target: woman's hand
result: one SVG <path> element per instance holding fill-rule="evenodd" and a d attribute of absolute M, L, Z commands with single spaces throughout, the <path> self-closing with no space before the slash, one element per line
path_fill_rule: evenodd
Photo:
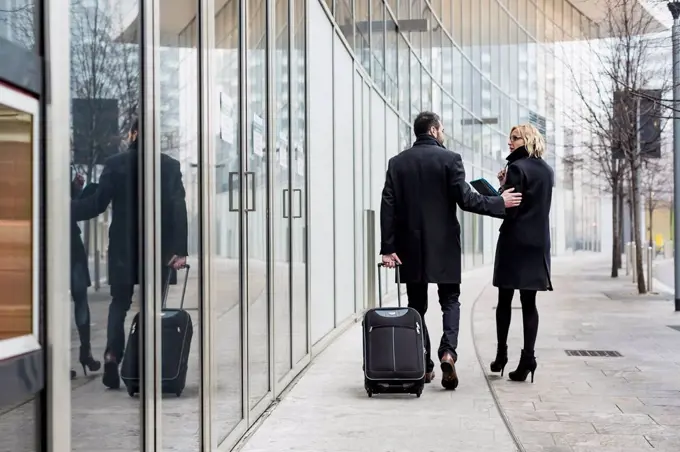
<path fill-rule="evenodd" d="M 505 168 L 498 172 L 497 177 L 501 186 L 505 185 L 506 180 L 507 170 L 506 168 Z"/>

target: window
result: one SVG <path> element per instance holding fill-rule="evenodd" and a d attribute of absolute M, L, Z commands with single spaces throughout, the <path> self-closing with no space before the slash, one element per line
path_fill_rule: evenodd
<path fill-rule="evenodd" d="M 38 334 L 38 230 L 39 164 L 36 138 L 38 127 L 37 115 L 38 108 L 37 101 L 9 88 L 0 87 L 0 246 L 3 258 L 0 262 L 0 289 L 5 295 L 0 300 L 0 360 L 24 354 L 39 349 Z"/>

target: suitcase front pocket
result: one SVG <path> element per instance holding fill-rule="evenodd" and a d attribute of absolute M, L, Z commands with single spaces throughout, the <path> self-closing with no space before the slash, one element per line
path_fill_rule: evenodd
<path fill-rule="evenodd" d="M 368 342 L 369 370 L 373 372 L 390 372 L 394 371 L 394 355 L 395 353 L 393 337 L 393 332 L 394 328 L 390 326 L 379 326 L 370 329 Z"/>
<path fill-rule="evenodd" d="M 369 329 L 368 353 L 369 361 L 369 370 L 373 372 L 393 372 L 399 374 L 405 372 L 419 372 L 422 368 L 423 351 L 419 345 L 420 324 L 415 327 L 403 326 L 379 325 Z"/>

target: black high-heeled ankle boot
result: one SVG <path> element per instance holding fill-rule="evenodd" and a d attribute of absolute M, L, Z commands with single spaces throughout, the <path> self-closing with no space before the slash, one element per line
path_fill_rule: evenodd
<path fill-rule="evenodd" d="M 507 345 L 500 345 L 500 343 L 497 347 L 497 351 L 495 359 L 490 364 L 490 368 L 491 372 L 500 372 L 503 377 L 504 369 L 508 361 L 507 350 Z"/>
<path fill-rule="evenodd" d="M 510 380 L 515 381 L 521 382 L 525 381 L 529 374 L 531 374 L 531 382 L 534 383 L 534 374 L 537 367 L 537 363 L 533 351 L 522 350 L 520 360 L 517 368 L 515 371 L 509 372 L 509 376 Z"/>
<path fill-rule="evenodd" d="M 87 370 L 94 372 L 98 371 L 101 367 L 101 362 L 93 358 L 90 347 L 81 346 L 80 351 L 80 355 L 79 359 L 81 366 L 82 364 L 84 374 L 87 375 Z"/>

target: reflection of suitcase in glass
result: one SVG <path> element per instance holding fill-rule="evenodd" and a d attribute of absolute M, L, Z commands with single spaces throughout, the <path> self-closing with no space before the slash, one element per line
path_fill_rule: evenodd
<path fill-rule="evenodd" d="M 169 272 L 165 290 L 165 296 L 162 303 L 161 324 L 162 367 L 162 393 L 175 393 L 179 398 L 185 386 L 188 368 L 188 360 L 193 332 L 192 320 L 188 312 L 183 309 L 185 295 L 190 267 L 186 264 L 186 275 L 183 288 L 180 309 L 166 308 L 167 296 L 170 278 L 173 272 Z M 127 389 L 129 395 L 133 396 L 140 391 L 139 364 L 139 348 L 140 344 L 138 324 L 140 317 L 138 312 L 133 319 L 121 367 L 121 377 Z"/>

